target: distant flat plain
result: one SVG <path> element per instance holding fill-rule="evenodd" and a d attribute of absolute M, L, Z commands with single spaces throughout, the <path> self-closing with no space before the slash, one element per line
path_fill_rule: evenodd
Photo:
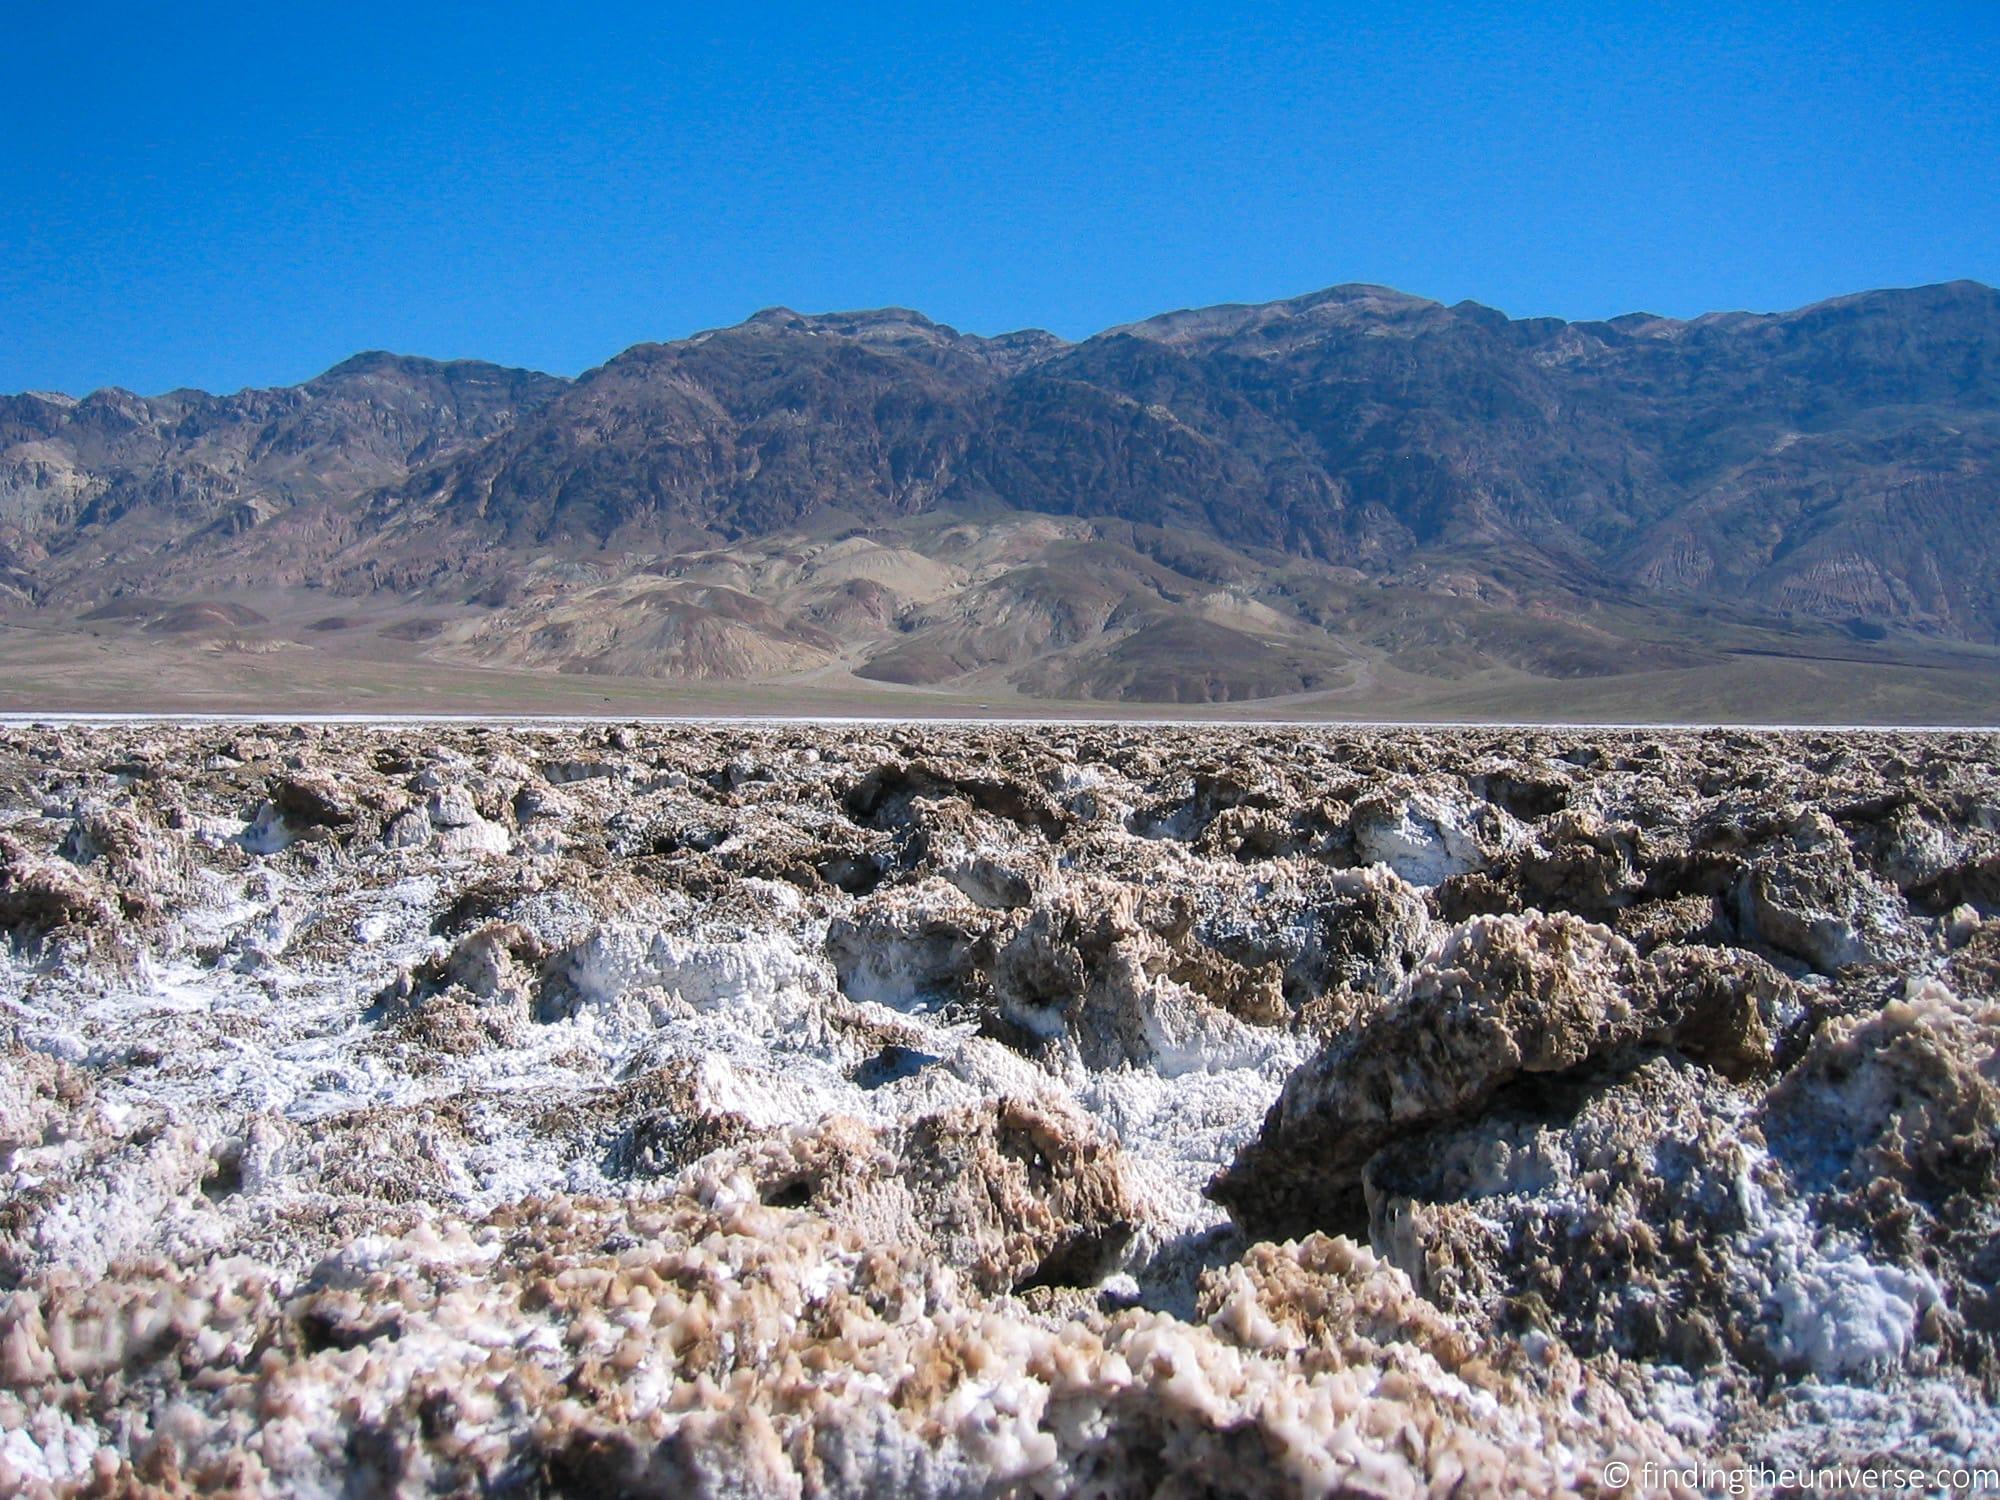
<path fill-rule="evenodd" d="M 846 674 L 754 681 L 688 681 L 477 667 L 407 656 L 360 655 L 274 642 L 264 649 L 156 640 L 137 635 L 0 626 L 0 712 L 607 716 L 828 717 L 1379 722 L 1882 725 L 2000 725 L 2000 649 L 1952 644 L 1910 652 L 1905 659 L 1787 656 L 1742 652 L 1699 667 L 1566 679 L 1490 670 L 1445 683 L 1383 667 L 1333 691 L 1214 704 L 1174 704 L 1033 698 L 996 683 L 979 693 L 941 691 L 864 681 Z"/>

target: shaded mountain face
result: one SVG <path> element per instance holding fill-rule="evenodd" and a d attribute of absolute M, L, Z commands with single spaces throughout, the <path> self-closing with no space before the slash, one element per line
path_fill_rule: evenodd
<path fill-rule="evenodd" d="M 566 383 L 554 377 L 474 362 L 449 363 L 374 353 L 358 355 L 302 386 L 219 397 L 188 390 L 148 399 L 110 388 L 78 400 L 38 393 L 0 398 L 0 558 L 20 588 L 77 587 L 153 574 L 161 565 L 198 571 L 224 562 L 246 533 L 292 511 L 321 506 L 358 513 L 365 496 L 468 447 L 489 442 L 538 410 Z"/>
<path fill-rule="evenodd" d="M 1044 333 L 970 337 L 905 310 L 809 317 L 774 308 L 735 327 L 631 349 L 573 381 L 486 366 L 365 355 L 287 391 L 0 399 L 0 589 L 72 614 L 132 594 L 185 603 L 275 584 L 411 597 L 483 611 L 477 638 L 509 659 L 580 670 L 765 675 L 842 663 L 870 680 L 931 685 L 996 671 L 1027 692 L 1166 697 L 1155 667 L 1192 656 L 1218 662 L 1203 693 L 1259 696 L 1339 680 L 1353 642 L 1390 639 L 1448 673 L 1494 657 L 1604 669 L 1605 612 L 1636 612 L 1654 624 L 1615 630 L 1651 661 L 1687 654 L 1687 620 L 1725 614 L 2000 643 L 2000 292 L 1965 282 L 1845 297 L 1790 313 L 1562 323 L 1351 285 L 1288 301 L 1166 314 L 1071 345 Z M 869 538 L 885 574 L 813 587 L 778 560 L 848 532 Z M 999 529 L 1004 559 L 950 529 L 965 521 Z M 627 586 L 689 570 L 701 589 Z M 609 588 L 609 616 L 592 615 L 589 589 Z M 748 579 L 750 603 L 715 603 Z"/>

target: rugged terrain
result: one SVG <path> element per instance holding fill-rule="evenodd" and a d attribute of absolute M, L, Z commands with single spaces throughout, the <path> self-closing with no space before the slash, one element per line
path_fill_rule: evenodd
<path fill-rule="evenodd" d="M 1643 702 L 1721 676 L 1772 717 L 1986 721 L 2000 702 L 2000 292 L 1961 283 L 1856 295 L 1781 314 L 1564 323 L 1349 285 L 1289 301 L 1167 314 L 1071 344 L 1043 333 L 977 338 L 901 309 L 807 317 L 780 308 L 682 341 L 638 345 L 572 381 L 487 365 L 364 354 L 298 387 L 234 395 L 26 394 L 0 400 L 0 618 L 13 668 L 0 689 L 14 706 L 78 706 L 72 654 L 94 640 L 147 676 L 189 674 L 248 708 L 258 692 L 225 686 L 246 671 L 262 686 L 364 664 L 487 683 L 487 706 L 505 706 L 510 673 L 673 684 L 754 683 L 832 694 L 1178 704 L 1278 701 L 1312 712 L 1497 714 L 1480 696 L 1547 695 L 1568 718 L 1627 693 Z"/>
<path fill-rule="evenodd" d="M 706 1495 L 1597 1494 L 1609 1462 L 1993 1463 L 2000 1365 L 2000 741 L 1989 735 L 870 727 L 131 726 L 0 729 L 0 1487 L 20 1493 L 419 1492 Z"/>

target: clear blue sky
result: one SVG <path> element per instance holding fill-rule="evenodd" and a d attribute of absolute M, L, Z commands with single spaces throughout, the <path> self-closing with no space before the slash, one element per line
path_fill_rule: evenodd
<path fill-rule="evenodd" d="M 675 337 L 779 303 L 811 311 L 901 303 L 979 333 L 1037 324 L 1072 337 L 1171 307 L 1286 296 L 1340 281 L 1378 281 L 1451 302 L 1468 296 L 1518 315 L 1788 307 L 1847 290 L 1967 277 L 2000 283 L 2000 3 L 1974 3 L 1337 5 L 759 6 L 585 5 L 60 5 L 11 0 L 0 116 L 0 389 L 273 385 L 304 378 L 361 348 L 489 358 L 572 374 L 639 340 Z"/>

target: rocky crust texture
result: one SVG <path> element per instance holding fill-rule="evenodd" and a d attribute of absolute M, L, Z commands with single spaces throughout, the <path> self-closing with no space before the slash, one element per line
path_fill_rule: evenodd
<path fill-rule="evenodd" d="M 2000 1368 L 2000 739 L 1968 735 L 697 726 L 199 726 L 0 728 L 0 1489 L 9 1493 L 870 1496 L 1595 1494 L 1607 1462 L 1992 1462 Z"/>

